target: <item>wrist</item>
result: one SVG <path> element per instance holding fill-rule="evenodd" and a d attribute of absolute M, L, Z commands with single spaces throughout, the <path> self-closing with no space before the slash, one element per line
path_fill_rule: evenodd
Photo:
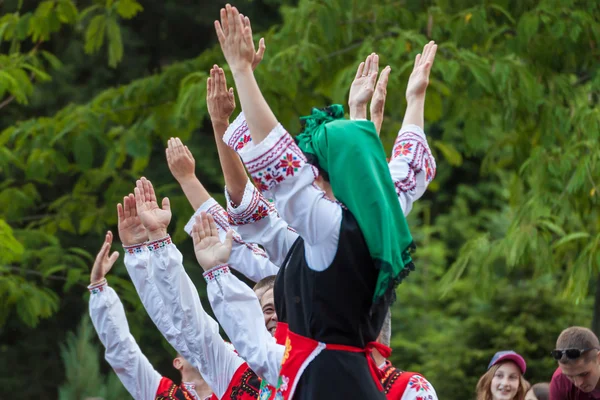
<path fill-rule="evenodd" d="M 229 125 L 229 117 L 225 118 L 219 118 L 213 119 L 211 116 L 211 119 L 212 125 L 215 131 L 215 132 L 219 129 L 226 129 Z"/>
<path fill-rule="evenodd" d="M 247 64 L 249 65 L 234 66 L 230 66 L 231 71 L 234 78 L 234 80 L 239 77 L 241 77 L 249 75 L 253 75 L 253 72 L 251 64 Z"/>
<path fill-rule="evenodd" d="M 191 183 L 195 182 L 197 179 L 196 175 L 193 172 L 192 174 L 188 174 L 179 178 L 177 178 L 177 180 L 182 187 Z"/>
<path fill-rule="evenodd" d="M 420 105 L 424 105 L 425 101 L 425 93 L 421 94 L 415 95 L 410 95 L 406 96 L 407 104 L 407 106 Z"/>
<path fill-rule="evenodd" d="M 366 104 L 349 104 L 350 115 L 350 119 L 354 120 L 359 119 L 366 119 L 367 117 L 367 108 Z"/>
<path fill-rule="evenodd" d="M 155 241 L 164 238 L 168 236 L 166 226 L 165 228 L 161 228 L 150 231 L 148 231 L 149 241 Z"/>
<path fill-rule="evenodd" d="M 209 283 L 214 280 L 217 280 L 219 277 L 230 273 L 229 265 L 227 264 L 219 264 L 211 268 L 207 268 L 203 274 L 204 277 L 207 283 Z"/>

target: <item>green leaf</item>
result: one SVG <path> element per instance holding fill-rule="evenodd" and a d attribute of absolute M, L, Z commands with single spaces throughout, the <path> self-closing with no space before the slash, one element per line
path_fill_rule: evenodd
<path fill-rule="evenodd" d="M 78 17 L 78 13 L 77 9 L 73 3 L 69 0 L 60 0 L 57 6 L 57 11 L 58 17 L 61 22 L 66 24 L 70 24 L 76 22 Z"/>
<path fill-rule="evenodd" d="M 109 66 L 114 68 L 121 60 L 123 56 L 123 47 L 120 28 L 115 17 L 110 17 L 107 21 L 107 30 L 108 46 Z"/>
<path fill-rule="evenodd" d="M 117 11 L 120 16 L 126 19 L 131 19 L 140 12 L 143 11 L 143 7 L 137 1 L 133 0 L 119 0 L 117 4 Z"/>
<path fill-rule="evenodd" d="M 75 159 L 78 164 L 82 170 L 87 170 L 92 166 L 93 162 L 93 146 L 91 141 L 88 135 L 84 133 L 80 133 L 75 137 L 74 142 L 73 151 Z"/>
<path fill-rule="evenodd" d="M 91 54 L 99 50 L 103 45 L 106 26 L 106 16 L 103 14 L 94 17 L 90 22 L 86 31 L 85 38 L 85 51 L 87 54 Z"/>
<path fill-rule="evenodd" d="M 570 233 L 553 243 L 552 247 L 557 248 L 574 241 L 582 239 L 586 239 L 590 237 L 590 234 L 587 232 L 576 232 L 574 233 Z"/>
<path fill-rule="evenodd" d="M 78 268 L 72 268 L 68 270 L 65 285 L 64 283 L 63 290 L 66 292 L 74 285 L 80 282 L 81 280 L 82 274 L 82 270 Z"/>
<path fill-rule="evenodd" d="M 40 53 L 48 62 L 53 69 L 59 69 L 62 65 L 61 61 L 55 56 L 52 54 L 44 50 L 43 49 Z"/>
<path fill-rule="evenodd" d="M 433 146 L 441 151 L 443 155 L 450 165 L 455 166 L 461 166 L 463 161 L 462 155 L 456 149 L 452 144 L 436 140 L 433 142 Z"/>

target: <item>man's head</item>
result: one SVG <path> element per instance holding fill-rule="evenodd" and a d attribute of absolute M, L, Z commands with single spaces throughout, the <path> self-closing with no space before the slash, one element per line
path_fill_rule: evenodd
<path fill-rule="evenodd" d="M 600 379 L 600 344 L 597 336 L 589 329 L 582 327 L 571 327 L 564 330 L 557 339 L 556 348 L 552 353 L 557 360 L 562 373 L 565 376 L 578 388 L 584 392 L 591 392 L 597 387 Z"/>
<path fill-rule="evenodd" d="M 184 357 L 179 354 L 177 354 L 173 361 L 173 367 L 179 371 L 182 377 L 182 381 L 191 382 L 203 379 L 201 375 L 198 370 L 191 365 Z"/>
<path fill-rule="evenodd" d="M 261 280 L 255 285 L 253 289 L 258 299 L 261 306 L 267 330 L 274 336 L 277 324 L 277 317 L 274 302 L 274 287 L 276 276 L 270 276 Z"/>

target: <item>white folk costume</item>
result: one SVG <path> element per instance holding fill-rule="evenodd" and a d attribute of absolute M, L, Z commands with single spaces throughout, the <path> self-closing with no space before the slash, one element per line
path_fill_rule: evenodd
<path fill-rule="evenodd" d="M 374 347 L 379 347 L 374 341 L 378 334 L 389 303 L 382 301 L 376 307 L 374 293 L 390 293 L 390 279 L 380 286 L 380 276 L 374 265 L 357 219 L 343 204 L 329 200 L 314 184 L 317 173 L 316 168 L 306 163 L 306 158 L 289 134 L 279 124 L 261 144 L 255 145 L 250 141 L 235 139 L 243 136 L 245 122 L 241 114 L 230 127 L 224 138 L 227 144 L 244 143 L 238 151 L 257 186 L 273 199 L 279 215 L 300 235 L 290 248 L 280 270 L 275 288 L 276 309 L 279 319 L 290 324 L 286 342 L 286 352 L 277 383 L 278 390 L 273 396 L 298 399 L 373 398 L 383 397 L 378 370 L 368 355 Z M 390 168 L 390 174 L 404 214 L 408 213 L 415 198 L 421 195 L 435 174 L 435 165 L 422 130 L 412 126 L 396 142 Z M 291 235 L 286 228 L 280 236 L 283 243 L 289 245 Z M 365 121 L 357 124 L 368 131 L 373 125 Z M 408 273 L 399 274 L 396 269 L 396 282 Z M 402 255 L 406 266 L 411 259 Z M 276 254 L 282 254 L 284 250 L 276 249 Z M 342 279 L 347 274 L 352 279 Z M 375 379 L 367 379 L 370 374 Z"/>
<path fill-rule="evenodd" d="M 421 375 L 417 373 L 404 371 L 398 369 L 393 366 L 389 360 L 387 360 L 380 368 L 382 376 L 381 380 L 387 400 L 438 400 L 437 395 L 432 385 Z"/>
<path fill-rule="evenodd" d="M 164 399 L 191 400 L 201 400 L 196 393 L 194 384 L 183 382 L 181 386 L 177 385 L 168 378 L 161 376 L 152 366 L 140 349 L 130 332 L 123 305 L 114 290 L 104 281 L 88 287 L 90 294 L 89 312 L 95 329 L 105 349 L 105 358 L 133 398 L 137 400 L 160 400 Z"/>
<path fill-rule="evenodd" d="M 181 254 L 168 236 L 157 241 L 126 247 L 125 264 L 141 299 L 152 320 L 171 345 L 200 372 L 213 391 L 213 399 L 257 399 L 260 384 L 259 378 L 235 352 L 231 346 L 223 341 L 219 333 L 219 326 L 203 309 L 196 289 L 183 267 Z M 243 251 L 245 260 L 259 260 L 255 263 L 245 262 L 255 269 L 247 274 L 261 279 L 261 272 L 272 273 L 274 266 L 269 267 L 263 260 L 268 260 L 251 246 L 239 241 L 234 245 Z"/>

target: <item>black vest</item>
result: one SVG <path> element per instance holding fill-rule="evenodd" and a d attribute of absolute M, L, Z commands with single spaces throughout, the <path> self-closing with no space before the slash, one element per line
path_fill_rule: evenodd
<path fill-rule="evenodd" d="M 290 250 L 277 276 L 274 291 L 278 321 L 287 322 L 291 331 L 324 343 L 345 345 L 363 348 L 378 337 L 389 305 L 382 302 L 371 314 L 372 301 L 378 275 L 358 223 L 349 210 L 343 207 L 338 247 L 334 260 L 326 270 L 320 272 L 309 269 L 305 256 L 305 242 L 299 237 Z M 325 350 L 308 366 L 299 383 L 294 399 L 334 399 L 338 398 L 385 399 L 384 395 L 377 388 L 369 372 L 365 354 Z"/>

